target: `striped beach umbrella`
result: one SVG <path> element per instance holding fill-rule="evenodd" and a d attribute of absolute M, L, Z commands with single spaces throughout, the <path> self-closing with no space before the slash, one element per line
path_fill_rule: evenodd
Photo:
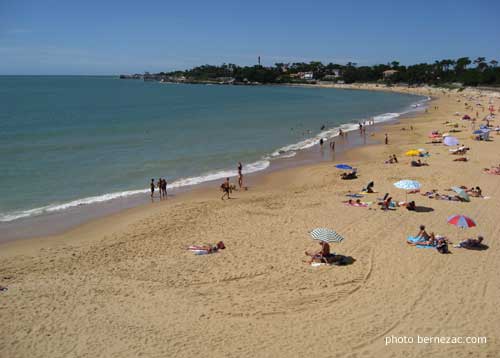
<path fill-rule="evenodd" d="M 338 164 L 334 166 L 336 167 L 336 168 L 344 170 L 351 170 L 354 168 L 346 164 Z"/>
<path fill-rule="evenodd" d="M 447 222 L 458 227 L 462 228 L 466 228 L 475 227 L 476 223 L 470 218 L 463 215 L 453 215 L 448 218 Z"/>
<path fill-rule="evenodd" d="M 345 239 L 344 238 L 336 232 L 330 229 L 326 228 L 316 228 L 310 232 L 310 234 L 314 240 L 317 240 L 329 243 L 334 242 L 340 242 Z"/>

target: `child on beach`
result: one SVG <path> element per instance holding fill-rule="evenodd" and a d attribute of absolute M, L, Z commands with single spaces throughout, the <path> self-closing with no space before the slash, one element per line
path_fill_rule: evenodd
<path fill-rule="evenodd" d="M 230 199 L 231 186 L 229 180 L 229 178 L 226 178 L 225 182 L 223 184 L 222 183 L 220 187 L 223 192 L 223 194 L 221 198 L 223 201 L 226 196 L 227 196 L 227 199 Z"/>

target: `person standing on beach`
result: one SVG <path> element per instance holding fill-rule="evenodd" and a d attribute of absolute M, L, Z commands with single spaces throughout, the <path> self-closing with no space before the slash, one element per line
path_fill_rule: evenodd
<path fill-rule="evenodd" d="M 167 180 L 165 179 L 163 179 L 161 185 L 161 193 L 166 200 L 167 198 Z"/>
<path fill-rule="evenodd" d="M 238 184 L 240 189 L 242 188 L 243 184 L 243 180 L 242 169 L 243 167 L 241 162 L 239 162 L 238 165 Z"/>
<path fill-rule="evenodd" d="M 388 135 L 389 134 L 385 133 L 385 144 L 388 145 Z"/>
<path fill-rule="evenodd" d="M 162 199 L 162 187 L 163 179 L 160 177 L 157 182 L 157 186 L 159 194 L 160 200 Z"/>
<path fill-rule="evenodd" d="M 330 144 L 330 147 L 333 152 L 335 151 L 335 141 L 332 140 Z"/>
<path fill-rule="evenodd" d="M 221 185 L 221 190 L 223 191 L 223 195 L 222 195 L 221 199 L 224 200 L 224 197 L 227 196 L 227 199 L 230 199 L 230 189 L 231 191 L 230 185 L 229 178 L 226 178 L 225 182 L 222 184 Z"/>
<path fill-rule="evenodd" d="M 153 200 L 154 195 L 155 187 L 154 179 L 151 179 L 150 187 L 151 193 L 151 199 Z"/>

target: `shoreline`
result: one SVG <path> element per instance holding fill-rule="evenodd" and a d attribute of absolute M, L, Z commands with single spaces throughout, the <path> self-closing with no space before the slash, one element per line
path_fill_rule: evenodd
<path fill-rule="evenodd" d="M 470 139 L 471 123 L 453 114 L 465 111 L 463 102 L 500 105 L 500 96 L 473 96 L 471 102 L 467 94 L 435 91 L 429 112 L 385 126 L 372 137 L 376 144 L 357 147 L 341 154 L 342 161 L 358 168 L 359 180 L 342 180 L 330 160 L 255 176 L 249 191 L 235 193 L 232 200 L 222 201 L 215 189 L 195 189 L 176 200 L 126 210 L 83 224 L 63 234 L 40 239 L 17 240 L 0 245 L 0 285 L 7 289 L 0 293 L 3 316 L 9 317 L 0 328 L 0 356 L 83 356 L 104 357 L 171 356 L 186 358 L 195 356 L 282 357 L 298 356 L 347 357 L 496 357 L 500 353 L 498 301 L 500 286 L 496 285 L 500 258 L 498 214 L 500 207 L 500 176 L 485 174 L 482 169 L 499 163 L 500 135 L 492 134 L 491 142 Z M 387 192 L 397 201 L 405 199 L 405 192 L 392 184 L 405 178 L 420 181 L 423 193 L 436 188 L 441 194 L 455 185 L 480 186 L 485 197 L 463 202 L 431 199 L 417 194 L 407 194 L 420 210 L 412 212 L 400 207 L 390 211 L 380 210 L 375 200 Z M 308 233 L 319 226 L 333 229 L 345 238 L 341 243 L 332 243 L 332 250 L 351 259 L 347 266 L 309 266 L 304 252 L 319 248 Z M 470 149 L 467 162 L 457 162 L 447 146 L 428 143 L 431 130 L 447 131 L 446 121 L 458 122 L 456 137 Z M 407 236 L 416 234 L 423 223 L 430 232 L 446 236 L 452 243 L 448 255 L 406 244 Z M 387 344 L 386 337 L 487 337 L 484 344 Z M 349 207 L 344 203 L 347 193 L 357 193 L 371 180 L 378 194 L 367 194 L 360 200 L 373 203 L 367 207 Z M 186 249 L 189 245 L 224 242 L 226 249 L 211 255 L 194 255 Z M 428 166 L 412 167 L 405 151 L 423 147 L 429 151 Z M 486 246 L 481 250 L 469 250 L 453 247 L 462 239 L 484 235 Z M 449 215 L 463 214 L 475 220 L 477 226 L 461 230 L 447 222 Z M 399 164 L 383 164 L 389 155 L 397 154 Z M 328 332 L 328 344 L 318 346 L 318 338 Z M 382 143 L 386 131 L 390 137 L 388 146 Z"/>
<path fill-rule="evenodd" d="M 125 192 L 109 193 L 98 196 L 78 199 L 57 205 L 69 207 L 48 212 L 22 217 L 9 221 L 0 222 L 0 244 L 16 240 L 24 240 L 32 238 L 60 235 L 82 225 L 105 216 L 112 215 L 137 207 L 147 206 L 150 202 L 148 189 L 129 190 L 132 194 Z M 253 178 L 259 175 L 266 175 L 279 170 L 317 163 L 327 160 L 323 157 L 319 158 L 315 155 L 320 145 L 316 143 L 310 147 L 299 149 L 290 149 L 291 157 L 280 157 L 272 158 L 271 154 L 252 163 L 253 164 L 266 160 L 270 162 L 266 168 L 246 174 L 245 178 Z M 397 117 L 377 123 L 373 126 L 368 126 L 368 135 L 379 128 L 390 124 L 405 117 L 412 117 L 419 114 L 432 99 L 427 96 L 427 100 L 421 99 L 413 103 L 421 107 L 414 107 L 404 112 L 399 112 Z M 173 188 L 169 188 L 169 198 L 177 200 L 188 192 L 202 188 L 207 189 L 223 179 L 205 180 L 192 185 L 186 185 Z M 366 137 L 363 144 L 358 138 L 352 143 L 348 143 L 345 147 L 337 145 L 337 152 L 349 150 L 358 146 L 366 145 Z M 328 133 L 337 129 L 334 127 L 305 139 L 300 142 L 312 141 L 323 133 Z M 104 197 L 105 196 L 117 196 L 112 198 L 94 202 L 84 203 L 91 199 Z M 332 88 L 331 86 L 313 85 L 304 85 L 305 87 L 320 88 Z M 326 137 L 326 142 L 333 139 L 338 140 L 338 136 Z M 350 122 L 339 125 L 339 128 L 355 124 Z M 293 143 L 285 147 L 295 146 L 299 143 Z M 36 208 L 25 211 L 41 210 L 42 208 Z M 48 208 L 56 204 L 50 204 L 43 208 Z M 373 117 L 387 115 L 387 112 Z M 328 152 L 330 148 L 324 148 L 324 152 Z M 70 204 L 82 202 L 82 204 L 72 205 Z M 371 92 L 379 90 L 366 89 Z M 397 92 L 405 94 L 412 94 L 405 92 Z M 351 130 L 353 132 L 357 132 L 356 128 Z M 291 85 L 300 87 L 301 85 Z M 426 96 L 414 94 L 418 96 Z"/>

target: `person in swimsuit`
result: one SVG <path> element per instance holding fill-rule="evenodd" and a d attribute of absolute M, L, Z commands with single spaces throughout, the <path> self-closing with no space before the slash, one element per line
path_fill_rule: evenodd
<path fill-rule="evenodd" d="M 161 201 L 162 198 L 162 187 L 163 179 L 160 177 L 157 182 L 157 186 L 160 198 Z"/>
<path fill-rule="evenodd" d="M 196 251 L 200 250 L 201 251 L 207 251 L 207 253 L 213 253 L 223 249 L 225 249 L 225 244 L 221 241 L 220 241 L 213 245 L 208 244 L 204 245 L 193 245 L 188 247 L 188 250 L 192 250 Z"/>
<path fill-rule="evenodd" d="M 231 188 L 229 180 L 229 178 L 226 178 L 225 182 L 222 184 L 221 185 L 221 189 L 223 192 L 223 194 L 221 198 L 223 201 L 226 196 L 227 196 L 227 199 L 230 199 L 230 194 Z"/>
<path fill-rule="evenodd" d="M 428 240 L 430 236 L 427 233 L 425 229 L 425 225 L 420 225 L 419 229 L 419 233 L 416 236 L 416 238 L 420 238 L 424 240 Z"/>
<path fill-rule="evenodd" d="M 335 254 L 331 254 L 330 250 L 330 246 L 327 242 L 321 241 L 319 243 L 321 247 L 321 251 L 311 253 L 306 251 L 305 253 L 306 255 L 311 257 L 311 259 L 307 262 L 310 264 L 313 262 L 321 262 L 328 263 L 328 260 L 333 258 Z"/>
<path fill-rule="evenodd" d="M 240 189 L 242 188 L 243 184 L 242 165 L 242 164 L 240 161 L 238 164 L 238 184 Z"/>
<path fill-rule="evenodd" d="M 167 180 L 165 179 L 163 179 L 162 184 L 162 193 L 165 199 L 167 199 Z"/>
<path fill-rule="evenodd" d="M 155 188 L 154 179 L 151 179 L 150 187 L 151 193 L 151 199 L 153 199 L 154 195 Z"/>
<path fill-rule="evenodd" d="M 437 242 L 435 235 L 432 231 L 431 233 L 428 237 L 428 239 L 419 241 L 417 242 L 413 242 L 407 241 L 407 245 L 408 244 L 412 246 L 422 245 L 423 246 L 434 246 Z"/>

